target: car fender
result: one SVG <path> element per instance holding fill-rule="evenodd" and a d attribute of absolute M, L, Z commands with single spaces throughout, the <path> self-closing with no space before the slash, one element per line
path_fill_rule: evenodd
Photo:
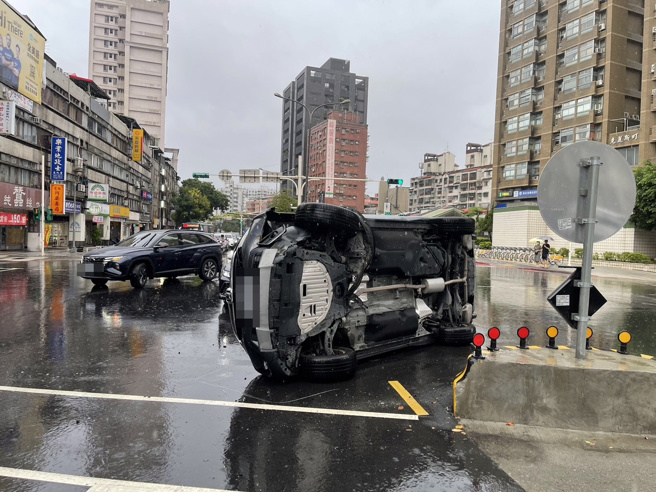
<path fill-rule="evenodd" d="M 136 257 L 129 262 L 128 267 L 126 273 L 129 274 L 134 264 L 139 263 L 146 263 L 148 270 L 149 278 L 154 278 L 156 274 L 155 273 L 155 269 L 152 260 L 148 257 Z"/>

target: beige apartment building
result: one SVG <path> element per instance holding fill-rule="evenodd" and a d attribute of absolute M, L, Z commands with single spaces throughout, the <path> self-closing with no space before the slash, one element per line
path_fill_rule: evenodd
<path fill-rule="evenodd" d="M 633 167 L 656 156 L 656 35 L 655 4 L 639 0 L 502 0 L 496 109 L 493 196 L 496 202 L 493 244 L 501 246 L 521 246 L 530 237 L 546 234 L 556 237 L 541 219 L 537 205 L 537 189 L 542 169 L 559 149 L 576 142 L 590 140 L 602 142 L 616 148 Z M 656 245 L 649 234 L 626 227 L 616 235 L 595 245 L 595 251 L 633 251 L 656 255 Z M 569 243 L 556 241 L 555 247 L 570 247 Z"/>
<path fill-rule="evenodd" d="M 89 77 L 111 97 L 106 106 L 113 112 L 126 115 L 138 121 L 141 126 L 157 140 L 159 147 L 164 148 L 168 67 L 168 52 L 169 0 L 91 0 L 89 51 Z"/>

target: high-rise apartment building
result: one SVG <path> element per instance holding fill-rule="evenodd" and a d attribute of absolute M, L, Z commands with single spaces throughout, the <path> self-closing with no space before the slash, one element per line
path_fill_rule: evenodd
<path fill-rule="evenodd" d="M 320 67 L 306 67 L 287 87 L 282 94 L 285 98 L 282 110 L 281 159 L 281 172 L 285 175 L 296 175 L 298 167 L 298 156 L 302 156 L 303 163 L 307 162 L 308 133 L 313 126 L 325 120 L 332 109 L 340 110 L 358 114 L 360 123 L 367 125 L 368 101 L 368 78 L 350 72 L 350 61 L 331 58 Z M 349 103 L 342 105 L 337 104 L 316 110 L 310 122 L 309 113 L 300 104 L 296 104 L 294 100 L 302 103 L 311 111 L 324 104 L 337 103 L 347 99 Z M 282 188 L 291 189 L 286 183 Z"/>
<path fill-rule="evenodd" d="M 656 122 L 656 25 L 654 4 L 643 0 L 502 0 L 495 129 L 494 180 L 493 192 L 499 213 L 495 215 L 495 245 L 517 245 L 518 237 L 549 233 L 537 209 L 537 188 L 542 170 L 554 153 L 572 143 L 589 140 L 602 142 L 616 148 L 632 166 L 656 156 Z M 611 251 L 615 247 L 610 239 L 595 247 Z"/>
<path fill-rule="evenodd" d="M 327 120 L 314 126 L 310 131 L 309 176 L 321 179 L 309 181 L 307 201 L 332 204 L 364 212 L 364 204 L 367 155 L 367 125 L 359 122 L 360 114 L 353 112 L 330 111 L 327 116 Z"/>
<path fill-rule="evenodd" d="M 91 0 L 89 50 L 89 77 L 111 97 L 107 104 L 111 111 L 132 117 L 151 135 L 157 139 L 160 147 L 164 149 L 168 63 L 169 0 Z"/>

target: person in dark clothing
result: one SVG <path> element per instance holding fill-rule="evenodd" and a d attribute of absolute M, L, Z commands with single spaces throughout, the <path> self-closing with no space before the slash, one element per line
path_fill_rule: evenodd
<path fill-rule="evenodd" d="M 548 242 L 548 240 L 545 240 L 542 246 L 542 265 L 544 268 L 548 268 L 549 264 L 548 260 L 551 248 Z"/>

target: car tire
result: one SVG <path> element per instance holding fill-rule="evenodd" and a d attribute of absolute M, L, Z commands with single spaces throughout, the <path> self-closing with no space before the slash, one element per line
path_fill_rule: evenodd
<path fill-rule="evenodd" d="M 302 375 L 308 379 L 319 382 L 328 382 L 345 380 L 350 378 L 354 375 L 357 363 L 354 350 L 347 347 L 336 347 L 333 349 L 334 355 L 324 355 L 302 354 L 300 358 L 300 367 Z"/>
<path fill-rule="evenodd" d="M 347 237 L 353 237 L 360 229 L 360 217 L 353 211 L 332 205 L 319 203 L 305 203 L 298 206 L 295 217 L 294 225 L 312 232 L 337 231 Z"/>
<path fill-rule="evenodd" d="M 475 234 L 475 220 L 468 217 L 445 217 L 436 222 L 440 232 L 448 234 Z"/>
<path fill-rule="evenodd" d="M 217 275 L 219 269 L 217 261 L 213 258 L 206 258 L 202 263 L 198 274 L 200 278 L 204 281 L 210 281 L 214 279 Z"/>
<path fill-rule="evenodd" d="M 465 346 L 471 344 L 476 333 L 476 327 L 472 324 L 456 327 L 440 328 L 438 334 L 438 343 L 449 346 Z"/>
<path fill-rule="evenodd" d="M 96 286 L 101 287 L 106 285 L 108 282 L 108 280 L 106 279 L 91 279 L 91 281 L 95 287 Z"/>
<path fill-rule="evenodd" d="M 130 276 L 130 282 L 132 287 L 136 289 L 144 288 L 148 280 L 148 271 L 147 267 L 145 263 L 138 263 L 131 267 L 129 278 Z"/>

